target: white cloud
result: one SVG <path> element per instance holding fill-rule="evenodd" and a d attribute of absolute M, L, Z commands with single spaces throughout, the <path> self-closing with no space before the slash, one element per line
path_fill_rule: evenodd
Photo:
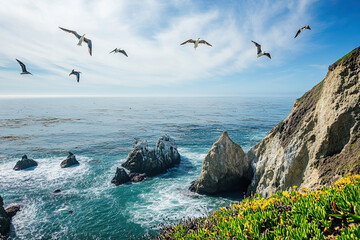
<path fill-rule="evenodd" d="M 310 19 L 307 10 L 312 1 L 305 0 L 279 1 L 253 1 L 237 3 L 232 8 L 213 5 L 206 10 L 202 9 L 199 1 L 165 1 L 157 0 L 135 1 L 130 0 L 122 1 L 96 1 L 92 0 L 76 1 L 72 0 L 56 1 L 39 0 L 35 1 L 14 0 L 2 2 L 0 10 L 0 44 L 1 48 L 0 65 L 4 69 L 0 71 L 0 79 L 14 82 L 7 88 L 13 90 L 13 84 L 19 81 L 19 67 L 13 58 L 21 59 L 35 75 L 20 86 L 26 87 L 37 86 L 47 89 L 43 86 L 50 83 L 55 90 L 69 87 L 75 81 L 66 75 L 74 68 L 83 72 L 82 80 L 95 87 L 100 84 L 106 85 L 139 86 L 181 84 L 188 81 L 202 81 L 244 71 L 254 64 L 259 65 L 281 64 L 288 54 L 294 53 L 301 43 L 292 39 L 297 29 Z M 93 56 L 89 57 L 85 43 L 82 47 L 76 46 L 77 41 L 73 35 L 61 31 L 58 26 L 75 30 L 80 34 L 84 34 L 93 41 Z M 213 47 L 201 46 L 195 52 L 191 45 L 179 46 L 182 41 L 199 36 L 214 45 Z M 254 40 L 263 45 L 264 50 L 269 50 L 274 58 L 270 61 L 264 58 L 257 59 L 255 55 L 256 49 L 249 40 Z M 107 54 L 116 47 L 124 48 L 128 52 L 129 58 L 119 55 Z"/>

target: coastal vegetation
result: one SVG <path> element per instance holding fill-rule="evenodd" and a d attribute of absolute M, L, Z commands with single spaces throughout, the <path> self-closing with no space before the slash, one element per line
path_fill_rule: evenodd
<path fill-rule="evenodd" d="M 331 188 L 325 187 L 319 190 L 311 191 L 303 187 L 293 186 L 291 190 L 278 192 L 273 194 L 269 193 L 269 197 L 262 197 L 259 193 L 247 198 L 242 201 L 220 209 L 205 217 L 194 219 L 183 220 L 179 224 L 168 226 L 162 229 L 161 234 L 157 239 L 277 239 L 360 239 L 360 175 L 353 175 L 350 173 L 345 177 L 335 182 Z"/>

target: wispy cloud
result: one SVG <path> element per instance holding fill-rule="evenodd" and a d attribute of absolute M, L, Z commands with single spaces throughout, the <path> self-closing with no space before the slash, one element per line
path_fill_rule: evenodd
<path fill-rule="evenodd" d="M 70 0 L 58 1 L 37 1 L 14 0 L 2 2 L 0 10 L 0 44 L 1 48 L 0 63 L 0 77 L 8 82 L 0 93 L 12 92 L 19 81 L 19 67 L 13 59 L 20 58 L 34 74 L 33 78 L 28 78 L 18 86 L 31 89 L 35 86 L 44 91 L 50 90 L 43 84 L 51 84 L 51 90 L 62 90 L 73 85 L 73 80 L 66 75 L 74 68 L 83 72 L 82 79 L 94 88 L 98 85 L 115 85 L 136 87 L 160 85 L 177 85 L 191 81 L 202 81 L 244 71 L 254 65 L 262 68 L 264 63 L 269 66 L 281 64 L 289 54 L 293 54 L 307 41 L 292 41 L 296 29 L 312 18 L 308 11 L 313 0 L 274 1 L 264 0 L 234 2 L 233 6 L 212 4 L 204 10 L 200 1 L 165 1 L 157 0 L 135 1 L 100 1 L 90 0 L 76 1 Z M 93 40 L 93 57 L 89 56 L 85 44 L 81 47 L 76 46 L 77 41 L 73 35 L 61 31 L 58 26 L 75 30 Z M 179 46 L 182 41 L 199 36 L 211 43 L 214 47 L 201 46 L 195 51 L 191 45 Z M 258 41 L 266 51 L 270 51 L 273 57 L 270 63 L 265 59 L 257 59 L 255 55 L 256 51 L 250 40 Z M 130 58 L 119 55 L 107 54 L 116 47 L 125 48 Z"/>

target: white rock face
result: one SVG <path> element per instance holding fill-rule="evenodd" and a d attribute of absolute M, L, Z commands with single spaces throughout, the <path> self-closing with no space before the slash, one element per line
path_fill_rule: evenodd
<path fill-rule="evenodd" d="M 265 195 L 271 192 L 288 189 L 294 185 L 306 187 L 312 189 L 317 188 L 325 183 L 330 182 L 340 176 L 340 172 L 335 170 L 341 165 L 350 165 L 352 160 L 349 154 L 355 151 L 353 146 L 358 146 L 358 132 L 360 124 L 360 109 L 359 105 L 360 93 L 360 85 L 359 81 L 360 73 L 360 59 L 359 54 L 360 48 L 354 50 L 350 59 L 345 60 L 341 63 L 337 63 L 330 67 L 327 75 L 324 80 L 295 102 L 293 109 L 287 118 L 273 129 L 269 133 L 263 140 L 250 149 L 247 154 L 255 173 L 247 193 L 256 192 Z"/>
<path fill-rule="evenodd" d="M 190 190 L 195 192 L 208 194 L 212 194 L 230 191 L 246 191 L 248 185 L 252 176 L 252 170 L 248 161 L 245 157 L 245 154 L 241 147 L 230 139 L 227 132 L 223 132 L 221 136 L 213 145 L 204 160 L 201 173 L 199 179 L 193 182 Z"/>

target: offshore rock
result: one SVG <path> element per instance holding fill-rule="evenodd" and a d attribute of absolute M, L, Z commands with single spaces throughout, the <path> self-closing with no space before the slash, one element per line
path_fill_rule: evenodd
<path fill-rule="evenodd" d="M 180 162 L 180 154 L 178 153 L 176 144 L 174 140 L 168 136 L 165 135 L 159 138 L 154 149 L 149 149 L 147 141 L 136 140 L 134 144 L 134 149 L 129 154 L 125 163 L 122 164 L 123 167 L 127 169 L 132 173 L 144 173 L 148 176 L 153 176 L 160 173 L 165 173 L 167 170 Z"/>
<path fill-rule="evenodd" d="M 0 239 L 2 239 L 6 235 L 10 228 L 10 221 L 11 219 L 7 214 L 3 206 L 3 200 L 1 196 L 0 197 Z"/>
<path fill-rule="evenodd" d="M 246 158 L 244 152 L 240 146 L 232 141 L 225 130 L 220 137 L 213 145 L 204 160 L 201 173 L 199 179 L 193 182 L 189 189 L 191 191 L 204 194 L 214 194 L 224 192 L 235 191 L 246 192 L 246 190 L 251 181 L 252 175 L 253 174 L 249 162 Z"/>
<path fill-rule="evenodd" d="M 131 182 L 138 183 L 136 182 L 141 182 L 146 178 L 146 174 L 144 173 L 130 173 L 129 176 L 131 180 Z"/>
<path fill-rule="evenodd" d="M 359 103 L 360 95 L 360 48 L 356 48 L 335 63 L 331 65 L 325 79 L 318 84 L 296 101 L 292 110 L 288 117 L 271 130 L 265 138 L 249 150 L 247 154 L 255 173 L 247 193 L 256 192 L 266 196 L 270 192 L 286 190 L 293 186 L 305 187 L 311 189 L 315 189 L 325 185 L 329 185 L 349 172 L 360 174 L 359 154 L 360 150 L 360 107 Z"/>
<path fill-rule="evenodd" d="M 78 165 L 80 164 L 76 159 L 75 155 L 71 152 L 69 152 L 67 158 L 61 162 L 60 166 L 62 167 L 60 168 L 64 168 L 69 167 L 74 165 Z"/>
<path fill-rule="evenodd" d="M 115 175 L 111 182 L 112 183 L 113 183 L 117 186 L 128 182 L 132 180 L 131 179 L 124 169 L 122 168 L 117 168 Z"/>
<path fill-rule="evenodd" d="M 9 207 L 5 210 L 9 218 L 11 218 L 15 216 L 18 211 L 20 211 L 20 207 L 21 209 L 20 205 L 15 205 L 10 207 Z"/>
<path fill-rule="evenodd" d="M 26 169 L 32 167 L 34 167 L 38 165 L 38 163 L 32 159 L 28 159 L 27 156 L 28 155 L 23 155 L 21 160 L 18 161 L 13 169 L 16 170 L 21 170 Z"/>

